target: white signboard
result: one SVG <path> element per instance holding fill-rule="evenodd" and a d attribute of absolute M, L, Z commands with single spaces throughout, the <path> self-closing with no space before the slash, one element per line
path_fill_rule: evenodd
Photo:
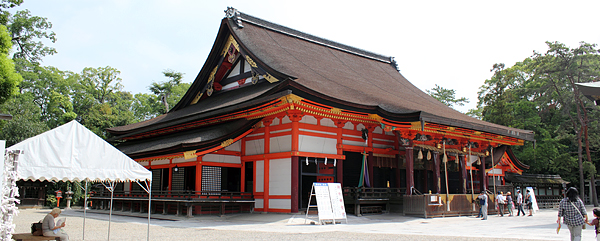
<path fill-rule="evenodd" d="M 330 195 L 329 188 L 327 184 L 328 183 L 313 183 L 317 204 L 319 220 L 328 219 L 333 219 L 334 217 L 332 208 Z"/>
<path fill-rule="evenodd" d="M 5 147 L 6 141 L 4 140 L 0 140 L 0 147 L 2 151 L 2 160 L 0 163 L 0 204 L 2 203 L 4 195 L 3 191 L 4 189 L 4 178 L 5 180 L 4 171 L 5 155 Z"/>
<path fill-rule="evenodd" d="M 328 183 L 329 190 L 330 194 L 331 202 L 333 213 L 334 219 L 346 219 L 346 215 L 344 203 L 343 198 L 343 194 L 342 190 L 341 185 L 340 183 Z"/>
<path fill-rule="evenodd" d="M 342 188 L 340 183 L 313 183 L 317 204 L 319 220 L 324 220 L 347 219 L 344 205 Z"/>

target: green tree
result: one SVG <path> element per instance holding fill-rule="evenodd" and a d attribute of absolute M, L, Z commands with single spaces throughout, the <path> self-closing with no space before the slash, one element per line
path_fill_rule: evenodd
<path fill-rule="evenodd" d="M 8 121 L 4 120 L 0 122 L 1 127 L 0 138 L 7 141 L 6 145 L 11 146 L 33 136 L 40 134 L 50 129 L 45 122 L 41 120 L 41 109 L 33 101 L 32 95 L 26 94 L 21 94 L 10 99 L 5 103 L 0 106 L 0 113 L 7 113 L 12 115 L 13 119 Z"/>
<path fill-rule="evenodd" d="M 8 55 L 11 48 L 11 44 L 10 37 L 5 26 L 0 25 L 0 104 L 6 102 L 7 99 L 14 95 L 18 92 L 18 84 L 22 81 L 22 77 L 15 71 L 15 66 L 13 62 Z"/>
<path fill-rule="evenodd" d="M 159 98 L 154 94 L 143 93 L 135 94 L 132 106 L 133 111 L 136 121 L 143 121 L 151 119 L 163 113 L 164 111 L 164 107 L 159 100 Z"/>
<path fill-rule="evenodd" d="M 430 90 L 425 90 L 428 94 L 449 107 L 453 107 L 455 105 L 460 106 L 464 106 L 465 103 L 469 103 L 468 99 L 464 97 L 458 98 L 458 99 L 454 96 L 456 95 L 455 90 L 451 89 L 447 89 L 440 86 L 439 87 L 436 83 L 435 87 Z"/>
<path fill-rule="evenodd" d="M 7 25 L 9 21 L 9 17 L 12 15 L 10 13 L 7 9 L 13 8 L 19 6 L 23 3 L 23 0 L 0 0 L 0 25 Z"/>
<path fill-rule="evenodd" d="M 165 82 L 158 83 L 154 82 L 152 84 L 149 88 L 150 91 L 158 96 L 164 106 L 164 112 L 162 113 L 166 113 L 170 110 L 169 107 L 169 100 L 172 93 L 174 87 L 180 84 L 183 77 L 182 73 L 167 69 L 162 72 L 169 80 Z"/>
<path fill-rule="evenodd" d="M 40 39 L 49 39 L 53 44 L 56 40 L 56 36 L 55 33 L 51 31 L 52 25 L 46 18 L 36 16 L 32 16 L 28 9 L 16 12 L 12 17 L 11 15 L 8 26 L 14 43 L 16 48 L 13 58 L 21 58 L 26 59 L 32 62 L 37 62 L 41 61 L 42 57 L 55 54 L 57 51 L 53 48 L 44 45 Z"/>

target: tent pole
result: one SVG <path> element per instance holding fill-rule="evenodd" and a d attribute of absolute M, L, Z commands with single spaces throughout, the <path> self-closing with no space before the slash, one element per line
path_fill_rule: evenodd
<path fill-rule="evenodd" d="M 149 197 L 148 208 L 148 222 L 147 237 L 147 241 L 149 241 L 150 233 L 150 225 L 151 207 L 151 189 L 152 181 L 148 181 L 150 182 L 146 182 L 148 190 Z"/>
<path fill-rule="evenodd" d="M 109 215 L 108 234 L 108 239 L 106 240 L 110 240 L 110 229 L 111 225 L 112 209 L 113 204 L 114 188 L 115 182 L 113 181 L 111 182 L 110 183 L 110 187 L 109 191 L 111 192 L 110 206 Z"/>
<path fill-rule="evenodd" d="M 87 202 L 87 191 L 88 183 L 86 179 L 85 187 L 84 202 L 84 211 L 83 228 L 83 238 L 81 239 L 85 240 L 85 224 L 86 218 Z"/>

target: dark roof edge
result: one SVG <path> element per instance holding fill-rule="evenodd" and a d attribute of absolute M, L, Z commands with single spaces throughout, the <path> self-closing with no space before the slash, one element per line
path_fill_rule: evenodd
<path fill-rule="evenodd" d="M 522 169 L 522 170 L 529 169 L 530 167 L 530 166 L 523 163 L 518 159 L 517 158 L 514 154 L 511 147 L 509 145 L 506 151 L 509 156 L 509 157 L 513 162 L 513 164 L 518 165 L 516 166 Z"/>
<path fill-rule="evenodd" d="M 378 54 L 361 49 L 342 44 L 334 41 L 329 40 L 312 35 L 277 24 L 240 12 L 236 10 L 233 11 L 237 11 L 240 15 L 234 15 L 229 18 L 234 18 L 234 20 L 239 20 L 271 30 L 280 33 L 317 44 L 338 50 L 357 55 L 363 57 L 379 61 L 390 64 L 396 64 L 392 57 Z"/>

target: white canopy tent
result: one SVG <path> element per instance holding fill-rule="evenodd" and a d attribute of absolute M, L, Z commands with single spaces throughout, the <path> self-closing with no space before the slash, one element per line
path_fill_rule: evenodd
<path fill-rule="evenodd" d="M 151 191 L 152 173 L 76 121 L 73 121 L 9 147 L 6 151 L 20 150 L 16 171 L 19 178 L 26 180 L 80 181 L 86 181 L 85 207 L 87 204 L 87 181 L 100 182 L 111 192 L 110 211 L 108 233 L 108 239 L 110 239 L 110 225 L 112 213 L 112 198 L 116 182 L 137 182 L 149 195 L 148 220 L 148 241 L 149 237 Z M 85 224 L 86 208 L 84 208 L 84 225 L 83 236 L 85 240 Z"/>

